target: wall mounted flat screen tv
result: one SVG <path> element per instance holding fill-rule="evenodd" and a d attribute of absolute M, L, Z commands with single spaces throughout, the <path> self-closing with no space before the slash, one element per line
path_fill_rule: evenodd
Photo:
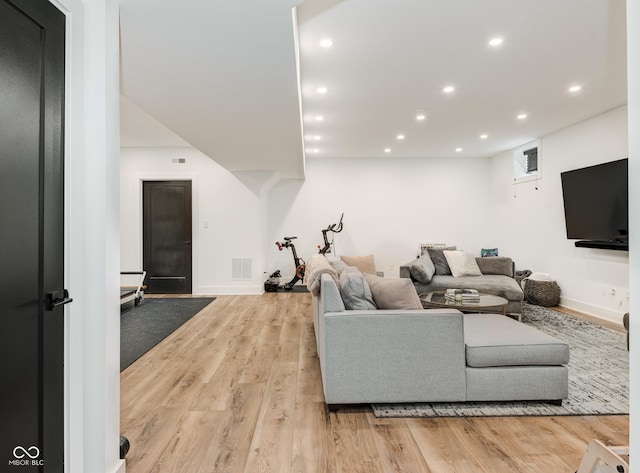
<path fill-rule="evenodd" d="M 610 242 L 628 246 L 628 158 L 615 161 L 561 173 L 562 186 L 567 236 L 568 239 L 581 239 L 599 242 Z"/>

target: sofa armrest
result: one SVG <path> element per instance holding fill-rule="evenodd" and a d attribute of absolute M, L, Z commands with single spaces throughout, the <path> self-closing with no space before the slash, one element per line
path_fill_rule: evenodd
<path fill-rule="evenodd" d="M 411 264 L 414 261 L 410 261 L 412 262 L 409 262 L 399 266 L 399 277 L 404 278 L 411 278 L 410 268 Z"/>
<path fill-rule="evenodd" d="M 433 401 L 463 401 L 466 395 L 464 339 L 462 314 L 458 310 L 444 309 L 401 311 L 391 310 L 328 312 L 321 316 L 321 346 L 318 351 L 320 357 L 325 399 L 328 404 L 347 404 L 351 403 Z"/>

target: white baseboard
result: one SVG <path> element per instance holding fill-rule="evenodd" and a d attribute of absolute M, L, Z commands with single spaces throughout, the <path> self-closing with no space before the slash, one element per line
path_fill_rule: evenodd
<path fill-rule="evenodd" d="M 570 309 L 601 319 L 614 322 L 621 325 L 624 312 L 619 311 L 589 304 L 576 300 L 560 296 L 560 306 Z"/>
<path fill-rule="evenodd" d="M 264 285 L 258 286 L 199 286 L 193 290 L 193 295 L 261 295 L 264 291 Z"/>

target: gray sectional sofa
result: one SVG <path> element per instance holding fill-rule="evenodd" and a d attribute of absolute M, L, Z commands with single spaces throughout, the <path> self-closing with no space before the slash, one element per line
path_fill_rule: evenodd
<path fill-rule="evenodd" d="M 312 291 L 313 320 L 325 398 L 330 409 L 345 404 L 378 403 L 530 400 L 548 400 L 559 403 L 568 396 L 568 371 L 569 347 L 565 343 L 508 317 L 496 314 L 464 314 L 454 309 L 380 310 L 346 310 L 335 275 L 319 274 L 317 290 Z"/>
<path fill-rule="evenodd" d="M 524 297 L 522 289 L 515 279 L 515 266 L 511 258 L 505 257 L 495 257 L 481 258 L 475 258 L 482 275 L 455 277 L 450 274 L 441 274 L 436 260 L 435 274 L 426 274 L 423 267 L 424 258 L 418 258 L 399 267 L 399 277 L 411 278 L 418 294 L 449 289 L 475 289 L 482 293 L 492 294 L 506 298 L 508 302 L 505 313 L 521 317 Z"/>

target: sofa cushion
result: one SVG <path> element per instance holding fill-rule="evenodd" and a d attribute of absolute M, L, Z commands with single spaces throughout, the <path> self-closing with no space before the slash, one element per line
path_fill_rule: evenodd
<path fill-rule="evenodd" d="M 463 318 L 466 361 L 467 366 L 474 367 L 518 366 L 539 365 L 560 365 L 569 363 L 569 348 L 568 344 L 536 329 L 499 314 L 465 314 Z"/>
<path fill-rule="evenodd" d="M 391 309 L 404 310 L 421 309 L 423 308 L 413 283 L 409 278 L 386 278 L 375 276 L 368 274 L 363 274 L 369 286 L 375 303 L 378 309 Z"/>
<path fill-rule="evenodd" d="M 366 273 L 375 275 L 376 273 L 375 264 L 373 255 L 367 255 L 365 256 L 341 256 L 342 261 L 346 263 L 348 267 L 349 266 L 353 266 L 363 273 Z"/>
<path fill-rule="evenodd" d="M 411 277 L 415 280 L 424 284 L 429 284 L 431 280 L 435 273 L 435 267 L 428 254 L 425 254 L 411 262 L 409 268 Z"/>
<path fill-rule="evenodd" d="M 445 250 L 443 252 L 451 271 L 452 275 L 457 278 L 467 276 L 480 276 L 482 275 L 475 258 L 470 252 L 459 250 Z"/>
<path fill-rule="evenodd" d="M 433 263 L 435 268 L 435 275 L 450 275 L 452 274 L 446 259 L 443 253 L 444 250 L 454 250 L 458 249 L 454 246 L 450 247 L 444 248 L 429 248 L 428 251 L 429 256 Z"/>
<path fill-rule="evenodd" d="M 507 257 L 485 257 L 483 258 L 476 258 L 476 261 L 483 275 L 503 275 L 511 277 L 514 277 L 513 271 L 513 262 L 511 258 Z"/>
<path fill-rule="evenodd" d="M 374 310 L 377 308 L 370 289 L 362 273 L 353 267 L 348 267 L 341 272 L 339 281 L 340 283 L 340 291 L 344 305 L 347 310 Z"/>
<path fill-rule="evenodd" d="M 501 275 L 484 275 L 480 277 L 469 277 L 455 278 L 452 276 L 441 276 L 435 275 L 432 279 L 431 283 L 427 286 L 416 283 L 417 287 L 427 290 L 424 292 L 433 291 L 443 291 L 450 288 L 463 289 L 475 289 L 483 293 L 496 295 L 507 298 L 509 300 L 524 300 L 523 291 L 515 279 Z"/>

